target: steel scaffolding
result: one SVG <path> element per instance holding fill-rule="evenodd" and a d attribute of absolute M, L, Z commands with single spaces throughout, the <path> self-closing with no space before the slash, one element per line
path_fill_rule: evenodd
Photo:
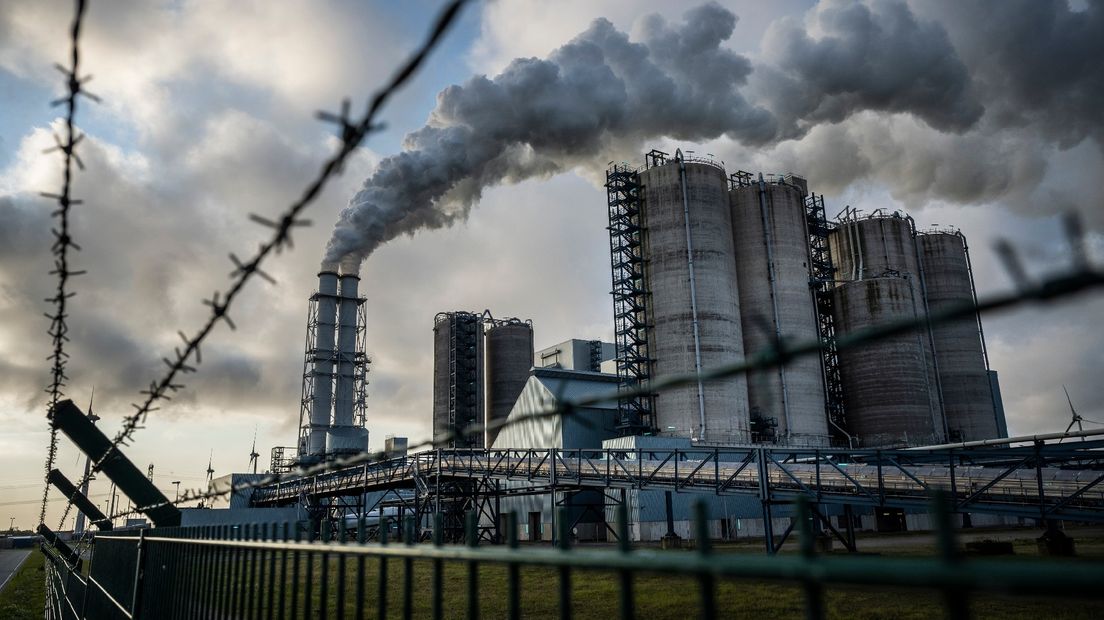
<path fill-rule="evenodd" d="M 826 414 L 830 423 L 830 431 L 838 438 L 849 442 L 850 437 L 846 433 L 842 383 L 839 368 L 839 359 L 835 344 L 835 330 L 833 312 L 832 292 L 835 270 L 832 263 L 828 239 L 830 228 L 826 217 L 823 196 L 813 193 L 805 198 L 805 204 L 811 262 L 811 272 L 810 285 L 816 306 L 820 336 L 825 345 L 822 356 L 826 399 Z"/>
<path fill-rule="evenodd" d="M 620 390 L 628 389 L 647 384 L 650 378 L 651 364 L 647 339 L 648 317 L 648 294 L 645 273 L 644 242 L 645 232 L 642 209 L 642 188 L 637 170 L 625 164 L 616 164 L 607 170 L 607 183 L 608 205 L 616 352 L 616 364 Z M 621 399 L 618 404 L 620 430 L 627 435 L 646 433 L 654 427 L 652 395 L 639 395 Z"/>

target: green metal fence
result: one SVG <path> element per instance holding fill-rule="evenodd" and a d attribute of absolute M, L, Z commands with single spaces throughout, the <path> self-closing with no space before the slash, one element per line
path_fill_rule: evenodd
<path fill-rule="evenodd" d="M 634 579 L 645 573 L 690 578 L 697 582 L 697 615 L 703 619 L 736 615 L 739 610 L 718 610 L 717 586 L 729 580 L 770 580 L 802 587 L 806 618 L 825 617 L 825 588 L 840 585 L 892 587 L 939 591 L 948 617 L 968 617 L 970 596 L 978 592 L 1098 598 L 1104 578 L 1104 563 L 1043 560 L 1028 562 L 969 559 L 959 553 L 949 511 L 937 502 L 933 508 L 939 527 L 939 556 L 915 558 L 817 554 L 810 507 L 803 501 L 798 503 L 799 553 L 771 556 L 718 553 L 711 547 L 704 504 L 698 504 L 692 552 L 634 549 L 629 542 L 627 512 L 621 506 L 616 525 L 620 541 L 615 547 L 572 550 L 565 518 L 555 547 L 519 546 L 516 514 L 509 514 L 505 545 L 479 546 L 475 513 L 468 514 L 466 544 L 443 545 L 441 518 L 424 530 L 410 517 L 397 529 L 393 523 L 368 524 L 361 520 L 355 529 L 323 521 L 316 531 L 285 524 L 160 528 L 96 536 L 86 571 L 45 550 L 52 565 L 50 618 L 308 618 L 465 617 L 526 616 L 522 592 L 557 602 L 558 617 L 571 618 L 575 593 L 571 576 L 578 571 L 599 571 L 615 575 L 620 618 L 636 618 Z M 493 590 L 495 611 L 480 610 L 489 593 L 481 587 L 481 568 L 505 569 L 505 588 Z M 555 583 L 522 581 L 522 567 L 541 567 Z M 388 540 L 394 531 L 399 541 Z"/>

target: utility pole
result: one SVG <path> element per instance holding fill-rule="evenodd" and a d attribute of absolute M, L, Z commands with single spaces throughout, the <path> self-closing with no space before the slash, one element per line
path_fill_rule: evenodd
<path fill-rule="evenodd" d="M 14 532 L 14 521 L 15 517 L 11 515 L 10 520 L 10 522 L 9 531 Z"/>
<path fill-rule="evenodd" d="M 181 483 L 180 479 L 176 481 L 172 481 L 172 484 L 174 484 L 176 489 L 176 496 L 175 498 L 177 502 L 179 499 L 179 486 Z"/>
<path fill-rule="evenodd" d="M 88 496 L 89 488 L 91 465 L 91 459 L 86 457 L 83 480 L 84 482 L 80 489 L 81 493 L 87 497 Z M 74 530 L 76 534 L 84 533 L 85 528 L 85 515 L 79 511 L 77 512 Z M 95 424 L 100 418 L 93 413 L 94 386 L 93 385 L 88 408 L 87 417 Z"/>

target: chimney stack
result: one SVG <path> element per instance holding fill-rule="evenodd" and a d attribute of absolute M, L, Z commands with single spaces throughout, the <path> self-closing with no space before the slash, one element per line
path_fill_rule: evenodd
<path fill-rule="evenodd" d="M 357 327 L 359 268 L 354 261 L 344 261 L 341 265 L 337 336 L 337 366 L 336 389 L 333 422 L 333 426 L 352 426 L 354 417 L 354 381 Z"/>
<path fill-rule="evenodd" d="M 326 450 L 326 435 L 330 422 L 331 403 L 333 392 L 334 362 L 334 341 L 337 318 L 338 290 L 338 265 L 331 263 L 322 263 L 319 278 L 315 340 L 315 346 L 313 352 L 313 395 L 310 418 L 310 430 L 305 450 L 307 454 L 322 456 Z"/>

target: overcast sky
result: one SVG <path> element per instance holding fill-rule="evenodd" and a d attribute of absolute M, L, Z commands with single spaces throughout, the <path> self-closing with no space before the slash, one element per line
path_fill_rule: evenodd
<path fill-rule="evenodd" d="M 219 327 L 203 350 L 204 362 L 181 396 L 150 418 L 126 452 L 140 468 L 154 462 L 158 486 L 201 486 L 210 453 L 217 475 L 245 469 L 255 431 L 263 469 L 273 445 L 295 445 L 307 304 L 325 248 L 346 206 L 393 195 L 431 197 L 359 230 L 374 232 L 360 289 L 368 297 L 369 427 L 374 448 L 390 433 L 421 441 L 430 434 L 433 315 L 448 309 L 482 310 L 533 319 L 538 349 L 569 338 L 612 338 L 603 169 L 609 160 L 639 161 L 649 147 L 712 153 L 729 168 L 806 174 L 832 214 L 844 208 L 905 210 L 925 226 L 957 226 L 968 236 L 980 295 L 1013 286 L 991 250 L 995 239 L 1012 240 L 1035 277 L 1066 266 L 1069 253 L 1056 214 L 1073 210 L 1083 216 L 1095 259 L 1104 260 L 1104 207 L 1099 186 L 1104 166 L 1104 3 L 1033 0 L 958 2 L 731 2 L 697 7 L 686 2 L 514 1 L 472 5 L 411 87 L 384 109 L 386 130 L 371 137 L 307 215 L 316 225 L 296 234 L 294 250 L 275 257 L 265 268 L 279 283 L 252 282 L 232 312 L 238 331 Z M 359 106 L 422 36 L 438 2 L 168 0 L 142 3 L 91 1 L 84 32 L 82 61 L 103 104 L 81 106 L 77 123 L 88 135 L 79 152 L 87 167 L 77 178 L 73 233 L 83 250 L 72 261 L 89 274 L 74 282 L 69 396 L 84 407 L 94 385 L 100 423 L 113 435 L 141 388 L 159 375 L 181 329 L 193 333 L 206 314 L 199 300 L 227 283 L 229 251 L 245 256 L 266 236 L 246 215 L 276 215 L 298 195 L 336 144 L 331 129 L 311 118 L 316 109 L 335 110 L 347 95 Z M 36 194 L 60 187 L 60 160 L 47 154 L 62 109 L 47 106 L 63 87 L 53 63 L 66 58 L 70 1 L 0 3 L 0 507 L 26 528 L 37 518 L 46 443 L 47 323 L 50 205 Z M 1104 422 L 1104 298 L 1100 295 L 991 317 L 984 323 L 992 364 L 1000 373 L 1010 433 L 1062 431 L 1070 419 L 1063 382 L 1083 416 Z M 414 161 L 420 171 L 438 164 L 448 173 L 421 175 L 413 186 L 378 188 Z M 64 437 L 57 465 L 75 480 L 82 465 Z M 108 485 L 97 481 L 91 495 L 102 503 Z M 52 501 L 51 526 L 64 502 Z"/>

